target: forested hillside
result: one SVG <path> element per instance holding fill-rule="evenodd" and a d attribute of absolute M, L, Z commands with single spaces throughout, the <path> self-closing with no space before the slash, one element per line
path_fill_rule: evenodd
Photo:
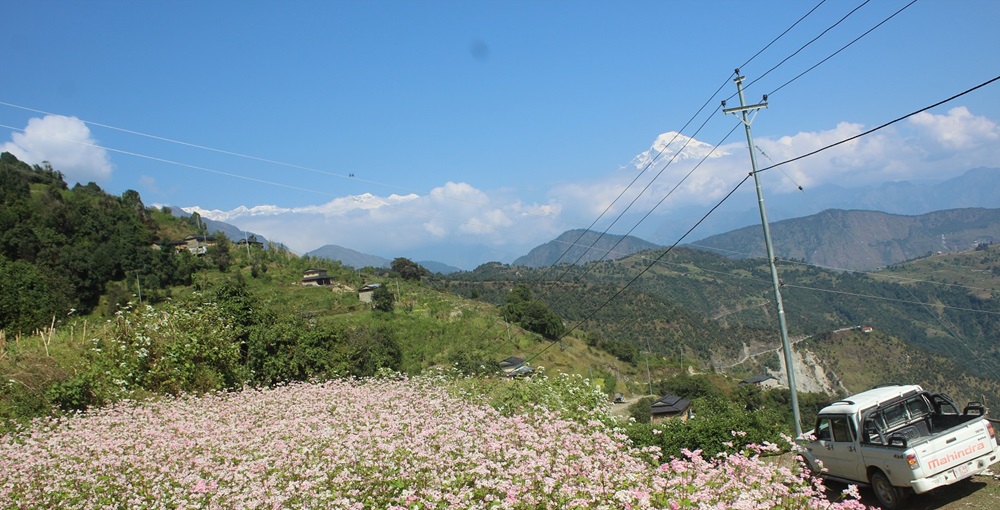
<path fill-rule="evenodd" d="M 472 272 L 452 275 L 448 283 L 455 292 L 498 302 L 512 285 L 523 283 L 571 325 L 588 331 L 595 343 L 617 343 L 622 351 L 653 351 L 662 356 L 685 359 L 706 371 L 734 365 L 746 352 L 778 347 L 777 323 L 770 274 L 766 262 L 759 259 L 733 260 L 703 251 L 676 249 L 665 255 L 661 249 L 645 252 L 616 261 L 536 270 L 499 264 L 486 264 Z M 778 261 L 789 332 L 795 338 L 824 334 L 847 327 L 868 325 L 906 343 L 914 354 L 943 356 L 974 376 L 1000 381 L 1000 348 L 994 340 L 1000 335 L 1000 303 L 996 294 L 984 296 L 980 289 L 932 281 L 893 277 L 901 268 L 874 274 L 832 271 L 792 261 Z M 982 246 L 974 256 L 989 266 L 1000 246 Z M 978 274 L 995 279 L 992 268 L 983 267 Z"/>
<path fill-rule="evenodd" d="M 165 237 L 169 232 L 181 237 L 196 232 L 195 225 L 172 222 L 169 230 L 158 229 L 165 214 L 144 207 L 138 193 L 129 190 L 120 197 L 110 196 L 93 183 L 68 189 L 59 172 L 47 165 L 33 167 L 19 161 L 7 152 L 0 157 L 0 246 L 0 319 L 0 328 L 12 333 L 30 331 L 72 314 L 88 314 L 97 308 L 102 296 L 107 295 L 107 311 L 112 312 L 141 286 L 147 299 L 162 299 L 171 285 L 188 283 L 198 263 L 193 257 L 162 248 L 170 239 Z"/>

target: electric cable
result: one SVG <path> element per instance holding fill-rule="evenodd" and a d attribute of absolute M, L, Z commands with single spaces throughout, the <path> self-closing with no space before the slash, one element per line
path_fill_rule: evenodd
<path fill-rule="evenodd" d="M 900 13 L 914 4 L 918 0 L 913 0 L 865 32 L 823 59 L 770 92 L 767 96 L 771 96 L 786 86 L 805 75 L 829 60 L 887 22 Z"/>
<path fill-rule="evenodd" d="M 872 0 L 866 0 L 853 9 L 832 25 L 825 29 L 819 34 L 769 69 L 747 84 L 745 88 L 750 88 L 753 84 L 762 79 L 815 42 L 870 2 Z"/>
<path fill-rule="evenodd" d="M 712 151 L 708 152 L 678 183 L 651 208 L 608 250 L 609 252 L 615 248 L 641 224 L 681 186 L 715 151 L 720 146 L 731 136 L 740 125 L 735 123 L 733 127 L 724 138 L 713 146 Z M 578 282 L 584 277 L 591 272 L 595 265 L 591 265 L 575 278 L 574 283 Z M 568 289 L 557 297 L 552 306 L 560 302 L 563 296 L 568 295 L 569 291 Z M 605 259 L 608 253 L 596 261 L 599 262 Z"/>
<path fill-rule="evenodd" d="M 681 236 L 670 246 L 648 264 L 634 277 L 625 284 L 609 298 L 583 319 L 579 320 L 569 328 L 560 338 L 560 340 L 576 329 L 583 323 L 587 322 L 625 291 L 659 261 L 663 259 L 670 252 L 724 203 L 744 184 L 749 180 L 752 174 L 748 174 L 743 179 Z M 526 363 L 536 358 L 557 343 L 553 342 L 529 358 L 525 360 Z"/>
<path fill-rule="evenodd" d="M 748 180 L 754 173 L 750 173 L 718 203 L 690 229 L 670 247 L 648 265 L 607 300 L 583 319 L 577 322 L 562 335 L 560 339 L 564 337 L 577 328 L 582 323 L 588 321 L 638 279 L 675 247 L 713 212 L 734 194 L 738 188 Z M 758 170 L 757 173 L 814 155 L 825 150 L 870 134 L 904 119 L 963 96 L 1000 79 L 1000 75 L 996 77 L 948 98 L 872 129 L 858 135 L 853 136 L 804 155 Z M 527 362 L 537 357 L 551 347 L 552 343 L 525 361 Z M 956 337 L 963 346 L 975 354 L 962 340 Z"/>
<path fill-rule="evenodd" d="M 948 98 L 937 102 L 868 130 L 859 134 L 839 141 L 799 156 L 772 165 L 758 170 L 758 173 L 773 169 L 811 156 L 878 131 L 908 118 L 914 115 L 918 114 L 954 100 L 986 86 L 1000 79 L 1000 75 L 995 77 Z"/>
<path fill-rule="evenodd" d="M 337 198 L 338 195 L 313 188 L 306 188 L 233 173 L 202 166 L 185 163 L 140 153 L 87 142 L 50 135 L 44 135 L 48 138 L 104 150 L 147 160 L 183 167 L 205 172 L 267 185 L 325 196 Z M 498 227 L 466 219 L 460 220 L 416 210 L 406 208 L 396 204 L 382 200 L 378 205 L 392 208 L 402 212 L 434 219 L 438 219 L 479 228 L 495 231 L 507 231 Z M 0 123 L 0 127 L 14 131 L 23 132 L 23 129 Z M 513 234 L 517 232 L 508 231 Z"/>
<path fill-rule="evenodd" d="M 428 192 L 377 181 L 355 177 L 353 173 L 344 174 L 326 171 L 310 167 L 286 162 L 213 147 L 142 132 L 93 121 L 76 118 L 84 124 L 103 128 L 138 136 L 197 149 L 274 165 L 306 171 L 314 173 L 372 185 L 414 193 L 426 196 L 434 196 L 481 206 L 488 205 L 484 203 L 439 193 Z M 45 115 L 60 116 L 64 115 L 2 101 L 0 101 L 0 105 Z M 23 131 L 23 129 L 7 127 L 19 131 Z"/>
<path fill-rule="evenodd" d="M 773 39 L 773 40 L 752 56 L 738 68 L 744 68 L 754 60 L 758 56 L 789 32 L 796 26 L 815 11 L 817 9 L 824 4 L 826 0 L 821 0 L 821 1 L 789 27 L 783 32 Z"/>

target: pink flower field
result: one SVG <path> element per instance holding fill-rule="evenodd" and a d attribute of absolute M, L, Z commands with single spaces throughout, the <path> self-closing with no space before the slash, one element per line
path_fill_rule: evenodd
<path fill-rule="evenodd" d="M 0 508 L 633 508 L 864 508 L 854 499 L 832 504 L 821 495 L 822 486 L 795 470 L 776 466 L 751 454 L 703 458 L 696 452 L 657 465 L 643 460 L 658 452 L 628 447 L 621 436 L 597 420 L 585 425 L 540 413 L 504 416 L 487 406 L 451 395 L 444 379 L 422 378 L 343 380 L 137 403 L 128 402 L 83 415 L 35 421 L 30 428 L 0 438 Z"/>

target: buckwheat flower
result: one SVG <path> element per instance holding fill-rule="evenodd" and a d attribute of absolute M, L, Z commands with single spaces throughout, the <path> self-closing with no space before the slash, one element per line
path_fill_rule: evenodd
<path fill-rule="evenodd" d="M 861 497 L 860 492 L 859 494 L 858 486 L 854 484 L 849 484 L 842 492 L 843 497 L 845 498 L 860 499 Z"/>

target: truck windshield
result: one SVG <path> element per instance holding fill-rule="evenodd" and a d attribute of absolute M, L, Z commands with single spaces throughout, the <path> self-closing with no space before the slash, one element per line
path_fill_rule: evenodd
<path fill-rule="evenodd" d="M 891 429 L 904 425 L 907 421 L 907 415 L 904 403 L 900 402 L 887 408 L 883 412 L 884 418 L 888 428 Z"/>
<path fill-rule="evenodd" d="M 906 404 L 911 420 L 923 417 L 931 413 L 929 405 L 922 396 L 918 396 L 907 400 Z"/>

